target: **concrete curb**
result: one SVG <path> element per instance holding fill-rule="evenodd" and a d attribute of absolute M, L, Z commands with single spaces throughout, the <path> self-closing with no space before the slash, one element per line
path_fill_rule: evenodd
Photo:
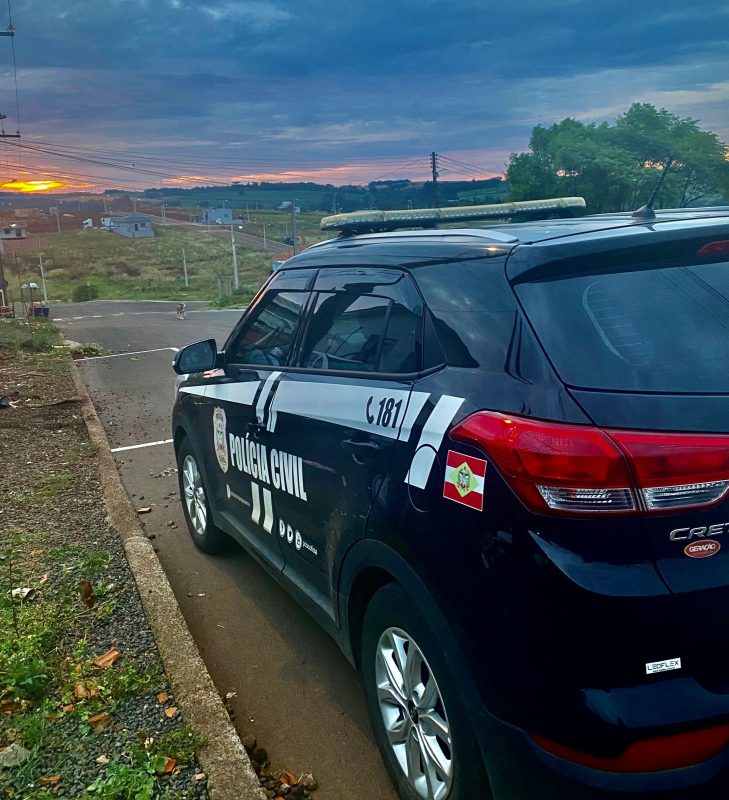
<path fill-rule="evenodd" d="M 207 737 L 208 743 L 198 754 L 200 764 L 207 776 L 211 800 L 265 800 L 265 795 L 252 768 L 249 758 L 230 720 L 222 701 L 200 656 L 160 562 L 150 542 L 145 536 L 122 482 L 111 452 L 107 437 L 76 365 L 72 362 L 71 371 L 90 439 L 98 446 L 98 464 L 105 504 L 111 524 L 119 533 L 168 677 L 185 720 L 197 734 Z"/>

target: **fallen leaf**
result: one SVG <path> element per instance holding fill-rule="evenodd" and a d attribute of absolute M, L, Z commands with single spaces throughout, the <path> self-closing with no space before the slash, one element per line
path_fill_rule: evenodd
<path fill-rule="evenodd" d="M 159 692 L 161 693 L 157 694 L 157 699 L 159 703 L 163 705 L 168 701 L 169 697 L 168 693 L 166 692 Z"/>
<path fill-rule="evenodd" d="M 105 711 L 92 716 L 88 720 L 88 724 L 94 731 L 103 729 L 111 723 L 112 719 L 111 715 Z"/>
<path fill-rule="evenodd" d="M 109 762 L 109 758 L 105 755 L 101 754 L 96 760 L 97 763 L 101 765 L 107 765 Z"/>
<path fill-rule="evenodd" d="M 164 710 L 164 714 L 169 718 L 170 718 L 174 717 L 177 712 L 177 708 L 178 707 L 173 706 L 169 707 Z"/>
<path fill-rule="evenodd" d="M 146 506 L 148 507 L 142 507 L 137 509 L 137 513 L 139 514 L 143 514 L 150 513 L 152 509 L 151 508 L 151 507 Z"/>
<path fill-rule="evenodd" d="M 89 697 L 90 693 L 84 684 L 80 682 L 75 685 L 74 690 L 74 695 L 77 699 L 81 699 Z"/>
<path fill-rule="evenodd" d="M 111 649 L 101 656 L 94 660 L 94 664 L 98 667 L 104 669 L 111 667 L 120 656 L 120 651 L 115 649 Z"/>
<path fill-rule="evenodd" d="M 93 595 L 93 589 L 91 583 L 85 580 L 79 581 L 80 599 L 88 608 L 92 608 L 96 599 Z"/>
<path fill-rule="evenodd" d="M 64 705 L 62 709 L 64 713 L 68 713 L 74 710 L 75 707 L 74 704 L 66 704 L 68 705 Z"/>
<path fill-rule="evenodd" d="M 42 785 L 55 785 L 61 782 L 61 777 L 59 774 L 39 778 L 39 783 Z"/>
<path fill-rule="evenodd" d="M 38 581 L 39 585 L 44 585 L 48 582 L 49 578 L 49 574 L 45 572 Z"/>
<path fill-rule="evenodd" d="M 182 769 L 181 767 L 174 767 L 176 768 L 172 771 L 172 775 L 176 777 L 177 776 L 181 773 Z"/>
<path fill-rule="evenodd" d="M 225 693 L 225 701 L 229 701 L 237 697 L 237 692 L 233 691 L 232 691 Z"/>
<path fill-rule="evenodd" d="M 199 781 L 204 780 L 206 776 L 205 773 L 201 772 L 194 775 L 194 781 Z"/>
<path fill-rule="evenodd" d="M 174 769 L 176 765 L 176 760 L 172 758 L 166 757 L 166 761 L 164 767 L 157 772 L 160 774 L 164 774 L 171 773 Z"/>
<path fill-rule="evenodd" d="M 286 770 L 282 770 L 279 781 L 282 784 L 287 784 L 291 786 L 295 785 L 298 782 L 296 776 Z"/>
<path fill-rule="evenodd" d="M 20 702 L 15 700 L 9 699 L 4 700 L 0 701 L 0 712 L 8 715 L 18 710 L 22 707 Z"/>

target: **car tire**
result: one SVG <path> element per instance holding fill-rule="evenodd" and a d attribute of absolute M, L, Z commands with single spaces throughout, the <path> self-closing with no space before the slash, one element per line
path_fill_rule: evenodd
<path fill-rule="evenodd" d="M 367 706 L 377 742 L 387 771 L 402 800 L 487 800 L 492 797 L 481 754 L 457 688 L 457 679 L 443 654 L 446 645 L 439 641 L 419 611 L 417 605 L 399 584 L 391 583 L 376 592 L 366 609 L 362 630 L 361 666 Z"/>
<path fill-rule="evenodd" d="M 198 549 L 208 554 L 217 554 L 227 549 L 231 541 L 228 536 L 214 525 L 208 499 L 208 495 L 199 461 L 189 439 L 184 438 L 177 449 L 178 480 L 181 500 L 186 523 L 192 539 Z"/>

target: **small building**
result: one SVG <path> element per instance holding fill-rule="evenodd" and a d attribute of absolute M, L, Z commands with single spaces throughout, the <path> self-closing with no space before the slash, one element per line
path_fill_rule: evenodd
<path fill-rule="evenodd" d="M 14 223 L 9 225 L 4 225 L 0 230 L 0 239 L 5 240 L 26 239 L 26 227 L 22 224 Z"/>
<path fill-rule="evenodd" d="M 229 225 L 233 224 L 233 210 L 230 208 L 209 208 L 203 210 L 202 214 L 195 217 L 196 222 L 204 224 Z"/>
<path fill-rule="evenodd" d="M 87 219 L 83 220 L 82 225 L 83 229 L 92 229 L 93 227 L 93 221 L 92 217 Z"/>
<path fill-rule="evenodd" d="M 107 228 L 113 232 L 129 238 L 155 237 L 151 217 L 145 214 L 135 212 L 124 216 L 105 218 L 102 219 L 102 226 Z"/>

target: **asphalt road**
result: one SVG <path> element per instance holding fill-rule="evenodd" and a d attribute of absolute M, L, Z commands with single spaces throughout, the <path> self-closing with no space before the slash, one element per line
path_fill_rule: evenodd
<path fill-rule="evenodd" d="M 151 512 L 140 517 L 153 541 L 181 608 L 210 673 L 221 694 L 236 692 L 231 702 L 240 734 L 253 733 L 267 750 L 274 766 L 294 772 L 312 771 L 320 783 L 317 800 L 368 797 L 397 800 L 383 768 L 370 731 L 358 676 L 332 641 L 298 605 L 256 563 L 237 547 L 223 557 L 208 557 L 195 550 L 187 533 L 178 497 L 172 445 L 164 444 L 115 452 L 123 482 L 137 507 L 152 507 Z M 202 311 L 202 304 L 189 303 L 187 321 L 176 320 L 173 302 L 94 302 L 53 306 L 52 315 L 70 340 L 99 343 L 121 355 L 83 360 L 78 363 L 113 449 L 169 439 L 175 377 L 170 367 L 175 348 L 196 340 L 213 337 L 221 344 L 241 311 Z"/>

